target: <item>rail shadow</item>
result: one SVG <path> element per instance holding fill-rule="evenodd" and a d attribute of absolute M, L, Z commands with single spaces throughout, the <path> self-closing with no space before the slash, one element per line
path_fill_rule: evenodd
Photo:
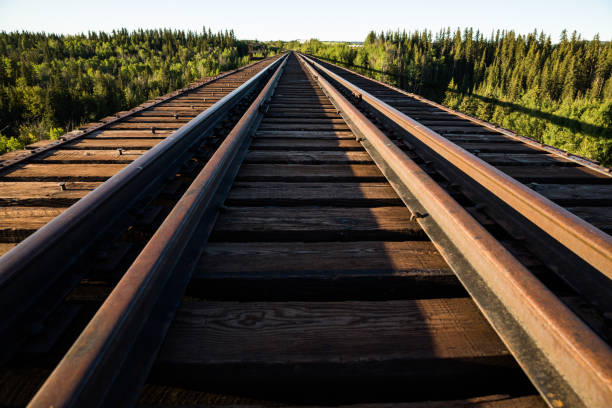
<path fill-rule="evenodd" d="M 547 121 L 555 125 L 568 128 L 575 131 L 598 137 L 612 138 L 612 129 L 603 126 L 599 126 L 587 123 L 577 120 L 525 107 L 518 104 L 472 93 L 469 96 L 490 104 L 518 112 Z M 448 92 L 465 95 L 464 93 L 448 88 Z"/>

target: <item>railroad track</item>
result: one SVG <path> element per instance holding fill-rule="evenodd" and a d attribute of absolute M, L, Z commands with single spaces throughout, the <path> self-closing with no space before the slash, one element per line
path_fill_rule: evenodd
<path fill-rule="evenodd" d="M 612 362 L 609 344 L 611 239 L 606 233 L 605 208 L 610 205 L 611 179 L 603 168 L 520 142 L 500 140 L 508 136 L 389 87 L 325 63 L 292 53 L 272 62 L 249 82 L 249 91 L 216 104 L 172 136 L 174 150 L 152 149 L 3 257 L 0 264 L 4 369 L 0 377 L 0 404 L 40 406 L 194 405 L 299 405 L 398 404 L 408 407 L 467 406 L 508 407 L 557 406 L 607 406 L 611 400 Z M 533 191 L 542 193 L 583 218 L 579 218 Z M 468 149 L 495 167 L 488 166 L 456 146 Z M 515 180 L 532 183 L 530 190 Z M 402 111 L 421 122 L 414 124 Z"/>
<path fill-rule="evenodd" d="M 234 90 L 271 62 L 267 61 L 253 63 L 248 66 L 197 82 L 185 88 L 147 102 L 134 109 L 105 118 L 98 122 L 85 125 L 79 130 L 65 135 L 58 141 L 43 141 L 27 146 L 28 152 L 12 152 L 0 157 L 0 201 L 2 220 L 0 226 L 0 255 L 4 254 L 17 244 L 60 214 L 69 206 L 73 204 L 191 120 Z"/>

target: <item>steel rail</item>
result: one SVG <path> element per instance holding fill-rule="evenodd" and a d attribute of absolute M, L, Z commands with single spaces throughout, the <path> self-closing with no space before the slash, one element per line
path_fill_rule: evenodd
<path fill-rule="evenodd" d="M 333 63 L 324 58 L 313 56 L 312 57 L 325 60 L 326 63 L 355 75 L 376 83 L 397 92 L 449 113 L 456 116 L 492 130 L 543 151 L 584 166 L 607 176 L 611 176 L 612 168 L 603 166 L 592 160 L 543 143 L 535 139 L 520 135 L 507 129 L 471 116 L 447 107 L 416 94 L 407 91 L 384 82 L 364 75 Z"/>
<path fill-rule="evenodd" d="M 247 65 L 218 75 L 207 80 L 195 83 L 144 103 L 115 117 L 105 121 L 108 117 L 102 119 L 100 124 L 88 127 L 86 129 L 69 132 L 60 137 L 59 140 L 52 141 L 44 146 L 28 150 L 28 152 L 7 160 L 0 160 L 0 172 L 5 172 L 8 168 L 28 160 L 50 150 L 61 147 L 66 144 L 83 138 L 93 133 L 107 128 L 137 114 L 148 110 L 173 99 L 187 92 L 197 89 L 215 82 L 228 76 L 245 70 L 263 62 L 265 60 L 260 60 Z"/>
<path fill-rule="evenodd" d="M 205 240 L 198 239 L 194 244 L 192 238 L 202 226 L 201 222 L 209 210 L 216 204 L 214 198 L 230 167 L 254 126 L 263 115 L 260 109 L 273 92 L 287 60 L 286 55 L 283 61 L 260 94 L 204 167 L 89 323 L 82 333 L 30 403 L 28 407 L 45 407 L 98 406 L 115 378 L 106 374 L 119 372 L 126 353 L 126 343 L 130 343 L 142 328 L 143 322 L 150 318 L 151 310 L 159 298 L 164 285 L 183 281 L 182 289 L 174 292 L 175 301 L 170 309 L 160 314 L 169 321 L 179 303 L 198 256 L 186 262 L 190 267 L 186 268 L 178 262 L 189 244 L 199 246 L 198 253 L 203 252 Z M 166 324 L 163 331 L 154 334 L 158 338 L 156 351 L 163 341 L 168 324 Z M 149 357 L 149 367 L 155 355 Z"/>
<path fill-rule="evenodd" d="M 350 90 L 360 95 L 362 99 L 385 116 L 400 126 L 489 191 L 498 197 L 538 227 L 607 277 L 612 280 L 612 237 L 534 191 L 430 129 L 358 87 L 309 58 L 304 57 L 320 70 Z"/>
<path fill-rule="evenodd" d="M 313 64 L 303 63 L 354 129 L 361 133 L 399 180 L 426 211 L 427 216 L 416 217 L 421 225 L 426 225 L 430 217 L 469 264 L 469 268 L 457 267 L 456 256 L 438 242 L 436 244 L 479 307 L 549 404 L 554 407 L 569 406 L 607 407 L 612 399 L 612 349 L 604 342 L 518 261 L 463 208 L 338 91 L 316 71 Z M 526 345 L 534 343 L 541 353 L 542 361 L 525 352 Z M 550 385 L 569 386 L 567 393 Z M 475 272 L 477 280 L 472 278 L 471 270 Z M 300 56 L 305 61 L 310 59 Z"/>
<path fill-rule="evenodd" d="M 278 64 L 278 60 L 263 69 L 243 84 L 145 153 L 8 252 L 0 260 L 0 359 L 7 356 L 27 336 L 29 319 L 21 318 L 25 313 L 44 314 L 47 307 L 38 307 L 33 311 L 28 311 L 42 294 L 64 275 L 70 265 L 98 237 L 131 206 L 162 183 L 169 174 L 174 175 L 185 159 L 190 155 L 189 150 L 211 131 L 213 126 L 217 123 Z M 61 283 L 62 291 L 70 290 L 67 284 Z"/>

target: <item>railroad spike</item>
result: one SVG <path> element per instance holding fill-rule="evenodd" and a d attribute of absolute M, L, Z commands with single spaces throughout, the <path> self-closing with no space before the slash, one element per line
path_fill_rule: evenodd
<path fill-rule="evenodd" d="M 425 216 L 429 215 L 425 213 L 425 214 L 418 212 L 412 212 L 410 217 L 410 221 L 414 221 L 415 219 L 427 217 Z"/>

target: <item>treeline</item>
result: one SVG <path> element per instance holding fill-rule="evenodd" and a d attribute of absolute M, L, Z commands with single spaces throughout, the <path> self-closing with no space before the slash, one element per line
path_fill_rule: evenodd
<path fill-rule="evenodd" d="M 138 30 L 131 33 L 124 29 L 110 33 L 91 32 L 86 35 L 63 35 L 23 32 L 0 33 L 0 153 L 18 148 L 41 139 L 59 137 L 63 131 L 137 105 L 147 100 L 170 92 L 204 76 L 213 76 L 223 71 L 249 63 L 249 43 L 237 40 L 233 31 L 213 33 L 205 28 L 201 33 L 165 30 Z"/>
<path fill-rule="evenodd" d="M 404 32 L 369 33 L 362 46 L 354 47 L 340 43 L 325 43 L 315 40 L 304 43 L 287 43 L 286 47 L 319 56 L 359 70 L 365 74 L 442 103 L 450 107 L 510 129 L 522 135 L 533 137 L 542 142 L 612 165 L 612 43 L 595 37 L 590 41 L 584 40 L 575 31 L 570 37 L 564 30 L 557 43 L 553 43 L 550 36 L 535 32 L 523 36 L 512 31 L 495 32 L 488 37 L 471 29 L 455 31 L 446 28 L 435 35 L 428 31 L 408 33 Z"/>

